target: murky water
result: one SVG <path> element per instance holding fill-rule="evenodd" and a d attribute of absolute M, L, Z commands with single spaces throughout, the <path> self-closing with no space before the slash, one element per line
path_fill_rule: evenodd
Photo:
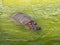
<path fill-rule="evenodd" d="M 57 4 L 51 3 L 53 4 L 48 3 L 50 4 L 26 4 L 28 5 L 24 4 L 19 6 L 17 5 L 7 6 L 9 5 L 1 5 L 0 11 L 1 9 L 0 14 L 0 41 L 1 43 L 0 44 L 3 45 L 59 45 L 60 43 L 60 3 L 55 3 Z M 39 31 L 32 31 L 27 29 L 23 26 L 18 24 L 17 22 L 13 22 L 10 18 L 10 16 L 14 13 L 16 12 L 22 12 L 27 14 L 33 18 L 38 24 L 42 29 Z"/>

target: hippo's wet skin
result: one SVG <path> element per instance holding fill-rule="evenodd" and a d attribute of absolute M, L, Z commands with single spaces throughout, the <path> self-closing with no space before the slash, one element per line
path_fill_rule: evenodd
<path fill-rule="evenodd" d="M 31 17 L 23 13 L 16 13 L 12 15 L 11 18 L 15 20 L 21 24 L 27 26 L 29 29 L 34 30 L 40 30 L 41 29 L 37 24 L 35 21 L 33 21 Z"/>

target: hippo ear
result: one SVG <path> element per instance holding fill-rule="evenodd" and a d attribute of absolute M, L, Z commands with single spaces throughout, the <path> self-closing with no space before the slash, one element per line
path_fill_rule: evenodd
<path fill-rule="evenodd" d="M 33 21 L 32 24 L 37 25 L 37 23 Z"/>
<path fill-rule="evenodd" d="M 34 21 L 34 25 L 37 25 L 36 21 L 35 23 Z"/>

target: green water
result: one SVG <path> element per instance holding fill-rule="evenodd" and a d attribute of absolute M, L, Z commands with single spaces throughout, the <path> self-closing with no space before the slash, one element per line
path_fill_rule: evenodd
<path fill-rule="evenodd" d="M 17 5 L 9 6 L 4 6 L 2 5 L 0 9 L 0 45 L 60 45 L 60 3 L 55 3 L 57 4 L 29 4 L 31 5 L 27 4 L 26 6 L 26 4 L 18 6 Z M 10 16 L 14 13 L 16 12 L 22 12 L 27 14 L 33 18 L 38 24 L 42 29 L 39 31 L 32 31 L 27 29 L 23 26 L 19 25 L 18 23 L 14 22 L 10 19 Z"/>

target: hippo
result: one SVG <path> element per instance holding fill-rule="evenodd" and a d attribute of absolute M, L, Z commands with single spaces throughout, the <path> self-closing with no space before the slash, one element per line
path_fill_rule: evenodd
<path fill-rule="evenodd" d="M 35 21 L 28 15 L 20 12 L 16 12 L 18 13 L 13 13 L 15 14 L 11 15 L 11 18 L 15 20 L 19 23 L 27 27 L 31 30 L 40 30 L 42 28 L 40 27 L 39 27 Z"/>

